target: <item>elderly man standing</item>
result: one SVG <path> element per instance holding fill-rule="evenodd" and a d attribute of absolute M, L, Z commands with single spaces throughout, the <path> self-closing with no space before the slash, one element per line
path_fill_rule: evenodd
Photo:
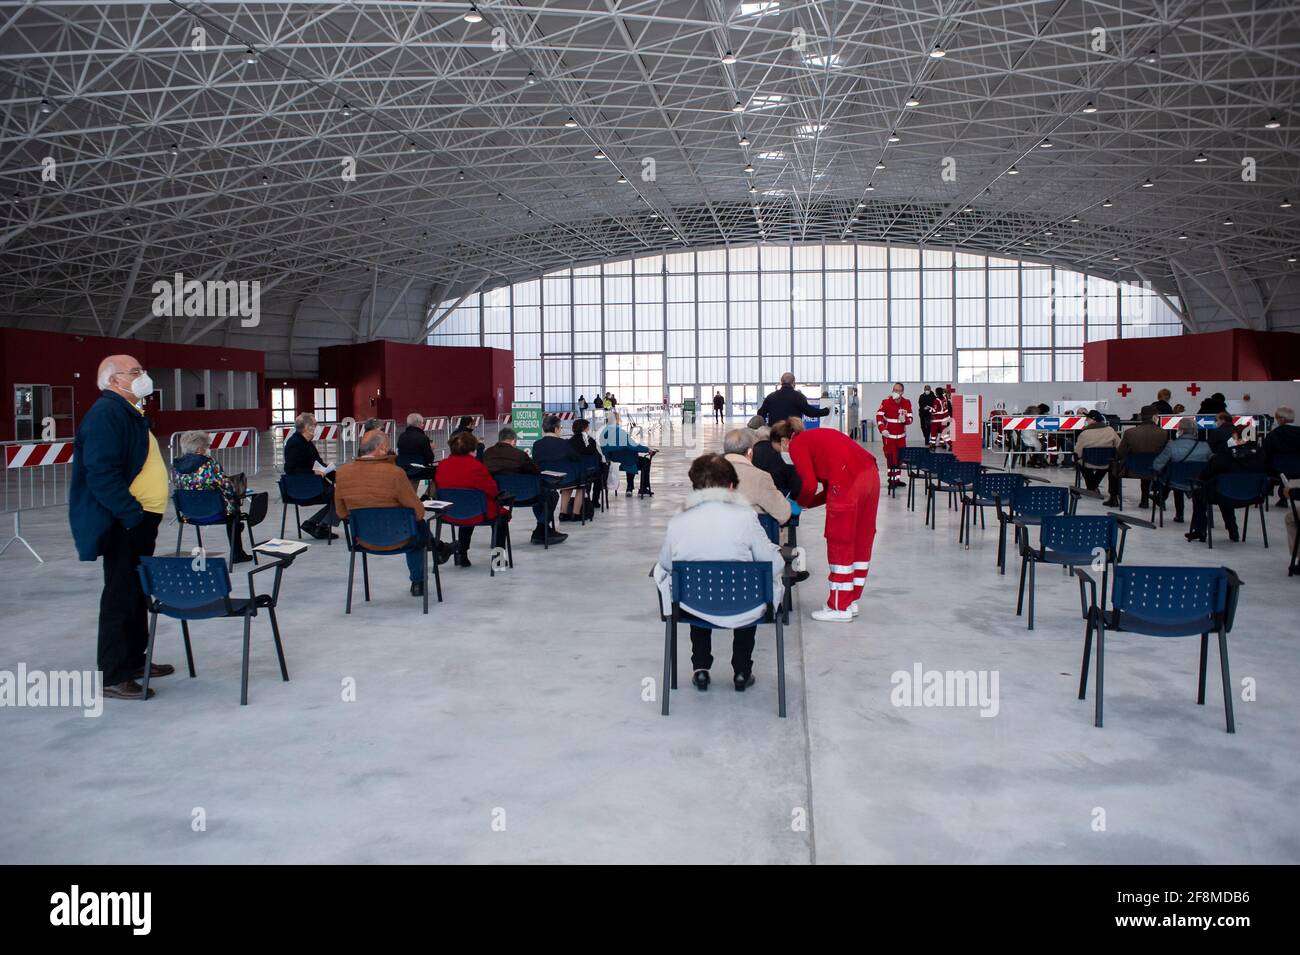
<path fill-rule="evenodd" d="M 830 407 L 820 408 L 811 406 L 802 392 L 795 389 L 796 379 L 792 372 L 786 372 L 781 375 L 779 388 L 767 395 L 757 411 L 757 415 L 763 417 L 770 427 L 778 422 L 796 416 L 803 418 L 827 416 L 830 412 Z"/>
<path fill-rule="evenodd" d="M 96 378 L 102 394 L 83 418 L 75 439 L 69 494 L 69 519 L 79 558 L 88 562 L 103 557 L 104 585 L 100 601 L 97 658 L 104 685 L 104 697 L 141 700 L 144 689 L 136 681 L 143 677 L 148 634 L 147 602 L 137 571 L 141 556 L 152 556 L 159 526 L 168 501 L 168 472 L 159 448 L 140 405 L 154 391 L 151 378 L 132 355 L 113 355 L 101 361 Z M 150 679 L 174 673 L 172 665 L 152 664 Z"/>
<path fill-rule="evenodd" d="M 431 540 L 423 505 L 404 472 L 396 466 L 387 435 L 378 429 L 364 433 L 358 443 L 356 460 L 338 469 L 335 483 L 334 506 L 340 518 L 346 518 L 354 509 L 403 507 L 410 509 L 415 519 L 415 533 L 427 552 Z M 405 554 L 411 583 L 409 592 L 414 596 L 424 596 L 423 582 L 426 557 L 422 550 Z"/>

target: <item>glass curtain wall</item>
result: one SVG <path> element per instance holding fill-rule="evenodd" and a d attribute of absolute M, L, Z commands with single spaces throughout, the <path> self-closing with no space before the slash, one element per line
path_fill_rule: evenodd
<path fill-rule="evenodd" d="M 1179 335 L 1183 330 L 1177 313 L 1152 290 L 1030 261 L 942 249 L 877 244 L 773 243 L 659 254 L 577 266 L 435 306 L 430 315 L 441 319 L 428 339 L 430 344 L 488 346 L 513 350 L 517 399 L 542 401 L 548 409 L 570 410 L 578 397 L 615 389 L 608 370 L 630 361 L 638 368 L 662 369 L 662 381 L 636 378 L 639 397 L 706 400 L 721 391 L 734 414 L 749 409 L 789 370 L 805 387 L 905 383 L 1081 381 L 1083 343 L 1105 339 Z"/>

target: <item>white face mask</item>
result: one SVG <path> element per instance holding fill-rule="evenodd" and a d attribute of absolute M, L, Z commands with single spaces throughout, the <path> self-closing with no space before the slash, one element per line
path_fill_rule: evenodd
<path fill-rule="evenodd" d="M 891 393 L 894 400 L 901 400 L 903 396 L 902 392 L 895 391 Z"/>
<path fill-rule="evenodd" d="M 130 389 L 137 399 L 143 400 L 153 393 L 154 389 L 154 385 L 150 376 L 146 371 L 132 381 Z"/>

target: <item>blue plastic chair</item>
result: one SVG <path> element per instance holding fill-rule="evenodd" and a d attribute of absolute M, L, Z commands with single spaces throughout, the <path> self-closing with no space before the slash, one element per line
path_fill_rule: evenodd
<path fill-rule="evenodd" d="M 948 493 L 949 509 L 956 509 L 958 500 L 972 487 L 984 468 L 979 462 L 958 461 L 954 458 L 950 460 L 940 460 L 925 488 L 926 496 L 926 520 L 932 530 L 937 528 L 937 494 Z M 936 455 L 939 459 L 944 456 Z"/>
<path fill-rule="evenodd" d="M 947 452 L 936 452 L 926 449 L 924 455 L 916 458 L 913 462 L 908 464 L 908 509 L 915 510 L 915 488 L 918 481 L 924 489 L 932 477 L 936 474 L 939 467 L 946 461 L 954 461 L 956 456 Z"/>
<path fill-rule="evenodd" d="M 1059 564 L 1072 572 L 1075 567 L 1090 566 L 1095 569 L 1097 559 L 1101 558 L 1102 591 L 1104 595 L 1110 567 L 1122 562 L 1127 533 L 1132 520 L 1115 514 L 1100 515 L 1066 515 L 1044 516 L 1041 520 L 1040 542 L 1038 548 L 1030 547 L 1027 529 L 1022 527 L 1020 546 L 1022 561 L 1016 612 L 1019 617 L 1023 613 L 1027 575 L 1029 587 L 1028 614 L 1028 629 L 1033 631 L 1037 563 Z"/>
<path fill-rule="evenodd" d="M 277 560 L 248 571 L 249 596 L 245 598 L 232 597 L 230 577 L 225 559 L 217 557 L 200 559 L 185 557 L 141 557 L 138 571 L 150 614 L 150 626 L 142 684 L 144 691 L 142 699 L 147 700 L 152 659 L 159 615 L 180 620 L 189 674 L 191 678 L 196 677 L 189 627 L 190 620 L 226 618 L 242 618 L 244 622 L 241 688 L 241 705 L 247 705 L 251 623 L 259 609 L 267 609 L 283 682 L 289 680 L 277 619 L 275 613 L 285 560 Z M 270 594 L 256 594 L 253 578 L 257 573 L 275 569 L 274 583 Z"/>
<path fill-rule="evenodd" d="M 278 484 L 282 502 L 282 520 L 280 537 L 284 538 L 287 515 L 287 508 L 291 505 L 295 507 L 295 519 L 298 539 L 302 538 L 300 507 L 325 505 L 330 503 L 329 489 L 324 478 L 315 474 L 283 474 L 279 479 Z M 328 545 L 332 538 L 326 540 Z"/>
<path fill-rule="evenodd" d="M 1205 461 L 1184 461 L 1171 464 L 1159 474 L 1157 479 L 1159 491 L 1153 485 L 1151 497 L 1152 511 L 1151 520 L 1155 521 L 1159 512 L 1159 526 L 1164 527 L 1165 504 L 1169 492 L 1177 491 L 1187 495 L 1195 495 L 1201 487 L 1200 476 L 1205 466 Z"/>
<path fill-rule="evenodd" d="M 634 447 L 620 446 L 606 446 L 602 448 L 608 462 L 612 465 L 617 464 L 626 473 L 635 476 L 640 472 L 639 453 Z M 644 492 L 639 490 L 638 497 L 644 496 Z"/>
<path fill-rule="evenodd" d="M 1207 489 L 1207 545 L 1212 550 L 1214 522 L 1211 517 L 1211 505 L 1226 506 L 1232 510 L 1245 509 L 1240 538 L 1244 543 L 1248 529 L 1250 508 L 1256 507 L 1259 511 L 1262 536 L 1265 549 L 1269 547 L 1264 508 L 1270 489 L 1270 481 L 1267 474 L 1254 472 L 1220 473 L 1212 478 Z"/>
<path fill-rule="evenodd" d="M 1014 523 L 1016 531 L 1015 542 L 1019 543 L 1022 534 L 1027 534 L 1029 526 L 1040 524 L 1043 517 L 1073 513 L 1074 495 L 1071 488 L 1046 484 L 1027 484 L 1012 492 L 1010 499 L 996 504 L 999 521 L 999 542 L 997 559 L 1000 573 L 1005 574 L 1006 554 L 1006 528 L 1009 523 Z"/>
<path fill-rule="evenodd" d="M 962 495 L 961 526 L 959 533 L 959 542 L 964 541 L 966 549 L 970 547 L 970 531 L 974 524 L 977 510 L 981 528 L 985 527 L 985 517 L 984 508 L 988 506 L 998 507 L 1000 501 L 1008 501 L 1014 491 L 1026 485 L 1029 480 L 1025 475 L 1013 472 L 982 471 L 976 478 L 968 494 Z"/>
<path fill-rule="evenodd" d="M 1154 463 L 1157 455 L 1153 453 L 1131 453 L 1126 458 L 1124 464 L 1117 477 L 1117 482 L 1119 510 L 1123 511 L 1124 494 L 1123 489 L 1124 479 L 1154 480 L 1158 477 L 1154 469 Z"/>
<path fill-rule="evenodd" d="M 539 474 L 519 473 L 499 473 L 492 475 L 500 491 L 513 499 L 511 506 L 529 507 L 537 505 L 544 505 L 546 518 L 542 523 L 544 549 L 548 549 L 553 510 L 549 502 L 549 492 L 551 488 L 545 486 L 543 477 Z"/>
<path fill-rule="evenodd" d="M 351 510 L 344 522 L 345 540 L 350 553 L 348 583 L 345 613 L 351 614 L 356 555 L 362 556 L 364 600 L 371 600 L 368 570 L 368 555 L 387 556 L 420 553 L 424 555 L 422 576 L 423 596 L 423 613 L 428 614 L 428 546 L 419 536 L 415 516 L 409 508 L 397 506 L 378 508 L 363 508 Z M 442 601 L 440 574 L 435 560 L 434 575 L 438 602 Z"/>
<path fill-rule="evenodd" d="M 926 447 L 905 447 L 898 450 L 897 458 L 899 466 L 910 475 L 915 467 L 920 464 L 924 457 L 930 453 Z M 888 496 L 895 497 L 895 489 L 891 484 L 888 488 Z"/>
<path fill-rule="evenodd" d="M 1078 698 L 1085 699 L 1093 636 L 1096 632 L 1096 677 L 1095 726 L 1103 726 L 1104 646 L 1106 630 L 1162 637 L 1201 636 L 1199 678 L 1197 704 L 1204 705 L 1209 633 L 1217 633 L 1227 733 L 1235 731 L 1226 636 L 1232 629 L 1242 580 L 1230 569 L 1145 566 L 1115 566 L 1109 610 L 1099 606 L 1096 580 L 1081 570 L 1078 574 L 1082 596 L 1086 584 L 1091 590 L 1091 600 L 1087 604 L 1085 639 Z"/>
<path fill-rule="evenodd" d="M 671 612 L 665 619 L 665 635 L 662 715 L 668 715 L 670 690 L 677 688 L 677 627 L 680 622 L 709 629 L 719 628 L 682 607 L 687 604 L 697 613 L 713 615 L 733 615 L 764 607 L 764 615 L 758 622 L 775 624 L 777 659 L 778 716 L 786 717 L 783 619 L 775 606 L 771 563 L 755 561 L 679 561 L 672 564 L 672 599 Z"/>
<path fill-rule="evenodd" d="M 1115 459 L 1115 447 L 1090 447 L 1085 449 L 1079 454 L 1075 455 L 1075 475 L 1074 484 L 1075 488 L 1081 487 L 1084 470 L 1110 469 Z"/>
<path fill-rule="evenodd" d="M 509 510 L 503 507 L 496 521 L 489 519 L 487 498 L 483 491 L 475 489 L 439 487 L 438 497 L 451 505 L 438 513 L 435 524 L 434 539 L 441 544 L 442 526 L 451 518 L 461 523 L 450 526 L 475 526 L 488 525 L 492 527 L 491 545 L 494 549 L 504 544 L 507 554 L 507 567 L 513 568 L 513 557 L 509 531 Z M 495 576 L 495 563 L 489 560 L 490 576 Z"/>
<path fill-rule="evenodd" d="M 193 526 L 196 531 L 198 546 L 203 547 L 202 527 L 224 524 L 226 519 L 225 500 L 224 495 L 217 489 L 191 490 L 179 489 L 173 492 L 173 502 L 178 521 L 177 554 L 181 552 L 182 540 L 184 528 L 187 524 Z"/>

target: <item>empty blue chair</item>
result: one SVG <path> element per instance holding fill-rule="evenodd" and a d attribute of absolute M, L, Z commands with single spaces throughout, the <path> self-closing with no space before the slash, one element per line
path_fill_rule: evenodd
<path fill-rule="evenodd" d="M 469 488 L 438 488 L 438 497 L 451 505 L 438 512 L 435 525 L 434 540 L 441 543 L 442 526 L 449 521 L 455 522 L 450 526 L 474 526 L 487 525 L 491 527 L 491 548 L 505 547 L 508 567 L 513 569 L 513 557 L 509 531 L 509 509 L 503 506 L 496 520 L 489 518 L 487 496 L 480 490 Z M 490 576 L 495 576 L 495 559 L 490 559 L 489 564 Z"/>
<path fill-rule="evenodd" d="M 1085 639 L 1078 698 L 1085 699 L 1092 640 L 1096 633 L 1095 727 L 1103 726 L 1104 649 L 1106 631 L 1165 637 L 1201 636 L 1199 678 L 1197 703 L 1204 705 L 1209 633 L 1217 633 L 1227 733 L 1235 732 L 1226 634 L 1232 630 L 1242 580 L 1230 569 L 1118 565 L 1114 569 L 1110 609 L 1099 606 L 1096 580 L 1089 575 L 1079 572 L 1081 594 L 1086 584 L 1091 589 L 1091 599 L 1087 603 Z"/>
<path fill-rule="evenodd" d="M 1156 521 L 1157 510 L 1159 514 L 1159 526 L 1163 527 L 1165 506 L 1169 492 L 1179 492 L 1185 495 L 1194 495 L 1200 488 L 1200 476 L 1205 466 L 1205 461 L 1184 461 L 1171 464 L 1158 475 L 1159 491 L 1153 486 L 1151 497 L 1152 511 L 1151 520 Z"/>
<path fill-rule="evenodd" d="M 948 493 L 950 509 L 955 509 L 958 500 L 972 487 L 984 468 L 979 462 L 958 461 L 954 458 L 942 461 L 943 455 L 936 455 L 940 460 L 925 488 L 927 497 L 927 522 L 934 530 L 937 526 L 937 493 Z"/>
<path fill-rule="evenodd" d="M 198 544 L 202 548 L 202 526 L 224 525 L 226 519 L 225 500 L 224 495 L 217 489 L 177 490 L 173 492 L 173 502 L 178 520 L 177 553 L 181 551 L 183 530 L 186 525 L 195 526 Z"/>
<path fill-rule="evenodd" d="M 680 622 L 709 629 L 719 629 L 714 624 L 683 609 L 683 603 L 699 613 L 721 616 L 740 614 L 763 607 L 764 615 L 759 622 L 775 624 L 777 660 L 778 716 L 786 717 L 783 620 L 775 605 L 771 563 L 755 561 L 679 561 L 672 564 L 672 596 L 671 613 L 665 618 L 665 634 L 662 715 L 668 715 L 670 690 L 677 687 L 677 627 Z"/>
<path fill-rule="evenodd" d="M 899 449 L 897 458 L 899 466 L 907 471 L 910 475 L 913 469 L 923 460 L 925 455 L 930 453 L 926 447 L 906 447 Z M 888 487 L 889 496 L 894 496 L 895 488 L 891 483 Z"/>
<path fill-rule="evenodd" d="M 1244 542 L 1248 529 L 1250 508 L 1255 507 L 1259 510 L 1261 531 L 1265 550 L 1269 545 L 1264 510 L 1270 487 L 1269 477 L 1265 473 L 1247 472 L 1215 474 L 1207 490 L 1208 496 L 1206 538 L 1208 547 L 1213 549 L 1213 527 L 1212 512 L 1209 505 L 1216 505 L 1233 510 L 1244 509 L 1245 513 L 1241 529 L 1240 539 Z"/>
<path fill-rule="evenodd" d="M 371 601 L 368 571 L 368 555 L 385 556 L 420 554 L 422 558 L 423 613 L 428 614 L 428 547 L 424 539 L 420 537 L 415 517 L 410 508 L 402 507 L 352 509 L 344 522 L 345 538 L 349 552 L 349 573 L 345 613 L 351 613 L 356 555 L 362 556 L 364 600 Z M 435 560 L 434 573 L 438 602 L 442 601 L 440 574 Z"/>
<path fill-rule="evenodd" d="M 180 621 L 189 674 L 193 679 L 196 675 L 188 621 L 204 619 L 242 618 L 244 622 L 241 688 L 241 705 L 247 705 L 251 622 L 260 609 L 267 609 L 283 682 L 289 679 L 275 612 L 285 561 L 280 559 L 248 571 L 249 597 L 232 597 L 228 565 L 223 557 L 199 559 L 185 557 L 141 557 L 138 571 L 150 613 L 150 625 L 143 679 L 143 699 L 147 700 L 158 616 L 167 616 Z M 256 594 L 253 578 L 257 573 L 275 569 L 273 588 L 270 594 Z"/>
<path fill-rule="evenodd" d="M 323 477 L 315 474 L 283 474 L 279 479 L 278 484 L 282 502 L 282 521 L 280 538 L 284 537 L 287 515 L 287 508 L 291 505 L 295 507 L 295 520 L 298 538 L 301 539 L 301 506 L 317 506 L 329 504 L 331 499 L 327 483 Z M 327 538 L 327 545 L 331 542 Z"/>
<path fill-rule="evenodd" d="M 919 482 L 924 490 L 937 473 L 939 468 L 946 462 L 955 461 L 955 455 L 949 452 L 936 452 L 927 449 L 926 454 L 918 459 L 915 464 L 908 467 L 908 504 L 910 510 L 915 508 L 915 487 Z"/>
<path fill-rule="evenodd" d="M 1037 563 L 1048 563 L 1071 568 L 1089 566 L 1095 570 L 1099 561 L 1104 595 L 1109 569 L 1122 561 L 1127 532 L 1133 520 L 1114 514 L 1099 515 L 1051 515 L 1042 517 L 1039 547 L 1030 546 L 1027 528 L 1021 526 L 1020 547 L 1022 562 L 1016 613 L 1019 617 L 1023 613 L 1027 574 L 1029 583 L 1028 629 L 1033 631 Z"/>
<path fill-rule="evenodd" d="M 1026 485 L 1028 479 L 1025 475 L 1013 472 L 1002 472 L 982 471 L 971 485 L 969 493 L 962 495 L 961 526 L 959 530 L 959 542 L 963 541 L 968 549 L 970 545 L 970 528 L 974 525 L 977 509 L 980 526 L 984 527 L 984 508 L 988 506 L 998 507 L 1000 501 L 1008 501 L 1014 491 Z"/>
<path fill-rule="evenodd" d="M 1013 491 L 1010 498 L 996 505 L 1000 524 L 999 529 L 998 564 L 1000 573 L 1005 573 L 1006 553 L 1006 528 L 1009 523 L 1015 523 L 1017 545 L 1022 534 L 1026 534 L 1029 526 L 1040 524 L 1043 517 L 1073 513 L 1072 503 L 1074 499 L 1071 488 L 1046 484 L 1027 484 Z"/>

